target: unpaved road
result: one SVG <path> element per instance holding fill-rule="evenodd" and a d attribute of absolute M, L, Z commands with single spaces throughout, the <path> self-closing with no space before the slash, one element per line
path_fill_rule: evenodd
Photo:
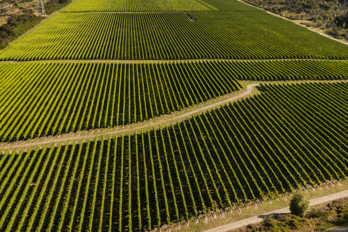
<path fill-rule="evenodd" d="M 172 125 L 186 119 L 191 116 L 202 113 L 228 103 L 235 101 L 239 99 L 247 96 L 251 94 L 254 87 L 260 85 L 257 83 L 255 84 L 249 84 L 246 89 L 242 90 L 240 94 L 223 99 L 224 96 L 220 97 L 221 100 L 215 102 L 214 99 L 199 104 L 182 111 L 156 118 L 152 120 L 136 123 L 125 126 L 119 126 L 109 129 L 96 129 L 88 131 L 82 131 L 75 133 L 71 133 L 62 135 L 46 137 L 17 142 L 7 143 L 0 143 L 0 149 L 8 149 L 12 150 L 15 149 L 18 151 L 19 149 L 46 145 L 77 140 L 85 140 L 92 139 L 98 137 L 105 137 L 140 132 L 143 130 L 151 129 L 159 126 L 163 127 Z"/>
<path fill-rule="evenodd" d="M 252 224 L 259 223 L 263 221 L 268 215 L 284 213 L 290 213 L 289 207 L 287 207 L 274 211 L 270 212 L 266 214 L 261 215 L 249 218 L 239 221 L 222 226 L 218 227 L 209 230 L 203 231 L 206 232 L 222 232 L 234 230 L 247 225 Z M 336 200 L 341 198 L 348 197 L 348 190 L 347 190 L 345 191 L 344 191 L 329 195 L 323 197 L 317 198 L 310 200 L 310 206 L 314 206 L 320 204 Z"/>

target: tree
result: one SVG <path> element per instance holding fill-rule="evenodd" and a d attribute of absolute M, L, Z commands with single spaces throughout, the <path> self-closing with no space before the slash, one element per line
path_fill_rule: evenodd
<path fill-rule="evenodd" d="M 290 203 L 290 210 L 292 214 L 303 217 L 306 211 L 309 207 L 309 201 L 305 200 L 303 195 L 299 193 L 296 193 L 293 197 Z"/>

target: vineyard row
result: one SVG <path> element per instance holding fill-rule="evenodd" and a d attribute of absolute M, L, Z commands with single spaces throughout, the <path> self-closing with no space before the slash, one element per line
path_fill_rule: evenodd
<path fill-rule="evenodd" d="M 56 147 L 34 148 L 26 152 L 20 151 L 18 155 L 4 151 L 5 155 L 0 156 L 0 229 L 8 231 L 137 231 L 154 228 L 163 224 L 179 221 L 217 208 L 232 207 L 244 202 L 256 199 L 274 198 L 280 194 L 303 186 L 320 184 L 327 180 L 345 178 L 348 173 L 348 117 L 346 113 L 348 109 L 348 83 L 343 83 L 323 84 L 263 85 L 261 94 L 195 117 L 176 125 L 131 136 L 127 135 L 106 138 L 101 141 L 94 140 L 79 144 L 74 140 L 70 145 L 60 144 Z"/>
<path fill-rule="evenodd" d="M 253 11 L 255 12 L 260 10 L 247 6 L 235 0 L 172 0 L 168 1 L 158 0 L 146 0 L 148 1 L 140 0 L 77 0 L 67 5 L 69 6 L 65 8 L 61 11 L 65 13 L 80 12 L 150 12 L 175 12 L 182 11 L 189 12 L 216 11 L 220 10 L 225 11 Z"/>
<path fill-rule="evenodd" d="M 183 13 L 131 14 L 90 13 L 72 14 L 58 14 L 43 23 L 35 30 L 18 40 L 0 53 L 0 60 L 15 60 L 19 61 L 61 59 L 104 59 L 137 60 L 196 59 L 212 59 L 216 58 L 237 59 L 275 59 L 298 58 L 348 59 L 348 46 L 319 35 L 295 24 L 278 18 L 262 12 L 210 12 L 208 13 L 195 13 L 196 21 L 192 21 L 189 16 Z"/>
<path fill-rule="evenodd" d="M 283 80 L 320 79 L 348 79 L 348 66 L 346 61 L 295 61 L 277 62 L 269 61 L 267 62 L 197 62 L 162 64 L 144 64 L 72 63 L 46 63 L 0 64 L 0 138 L 4 141 L 11 141 L 84 130 L 110 127 L 129 124 L 143 121 L 179 110 L 240 89 L 240 84 L 235 80 Z"/>
<path fill-rule="evenodd" d="M 50 63 L 17 65 L 12 69 L 8 69 L 9 65 L 5 65 L 1 71 L 8 72 L 1 80 L 3 89 L 0 95 L 0 139 L 7 141 L 37 137 L 87 129 L 102 128 L 128 124 L 145 120 L 176 111 L 188 106 L 195 104 L 238 90 L 240 86 L 234 78 L 229 65 L 223 63 L 219 66 L 215 66 L 211 63 L 187 63 L 162 65 L 154 64 L 139 65 L 129 64 L 107 64 L 103 63 L 95 64 L 78 63 L 62 64 Z"/>

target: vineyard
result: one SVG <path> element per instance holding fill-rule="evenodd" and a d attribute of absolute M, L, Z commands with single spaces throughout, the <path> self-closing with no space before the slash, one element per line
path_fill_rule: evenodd
<path fill-rule="evenodd" d="M 0 98 L 1 106 L 0 138 L 5 141 L 23 139 L 83 130 L 87 129 L 102 128 L 128 124 L 145 120 L 175 111 L 239 89 L 239 85 L 231 74 L 231 67 L 225 64 L 215 68 L 211 63 L 203 62 L 201 63 L 178 63 L 161 65 L 155 64 L 105 64 L 71 63 L 67 64 L 45 63 L 14 64 L 14 70 L 10 70 L 2 81 L 3 89 Z M 9 69 L 6 64 L 5 72 Z"/>
<path fill-rule="evenodd" d="M 41 24 L 38 28 L 0 52 L 0 60 L 15 60 L 19 61 L 63 59 L 106 59 L 137 60 L 210 59 L 222 58 L 233 59 L 280 59 L 293 58 L 348 59 L 348 49 L 346 45 L 338 43 L 327 38 L 311 32 L 304 28 L 262 12 L 217 12 L 195 12 L 195 21 L 190 20 L 189 16 L 183 13 L 149 13 L 139 14 L 105 13 L 60 13 Z"/>
<path fill-rule="evenodd" d="M 326 181 L 344 179 L 348 177 L 348 46 L 235 0 L 74 0 L 60 11 L 51 16 L 0 51 L 0 231 L 146 231 L 155 229 L 167 224 L 183 223 L 209 212 L 230 209 L 234 210 L 263 201 L 278 199 L 284 194 L 308 187 L 321 186 Z M 9 32 L 2 26 L 0 37 Z"/>
<path fill-rule="evenodd" d="M 217 9 L 203 1 L 189 0 L 173 0 L 169 1 L 153 0 L 149 0 L 145 1 L 141 0 L 76 0 L 66 8 L 65 8 L 63 12 L 93 12 L 97 11 L 102 12 L 152 12 L 175 11 L 204 11 L 217 10 Z"/>
<path fill-rule="evenodd" d="M 240 85 L 236 80 L 299 80 L 322 79 L 348 79 L 348 65 L 346 61 L 268 61 L 266 62 L 199 62 L 155 64 L 69 63 L 33 63 L 15 64 L 7 63 L 0 65 L 0 83 L 1 87 L 0 100 L 0 137 L 2 141 L 13 141 L 91 129 L 104 128 L 134 123 L 143 121 L 179 110 L 240 89 Z"/>
<path fill-rule="evenodd" d="M 139 0 L 98 0 L 76 0 L 69 5 L 62 12 L 68 13 L 77 12 L 167 12 L 190 11 L 216 11 L 220 10 L 227 11 L 253 11 L 255 12 L 260 10 L 253 8 L 247 6 L 237 1 L 223 0 L 173 0 L 169 1 L 155 0 L 149 0 L 145 1 Z"/>
<path fill-rule="evenodd" d="M 126 135 L 106 138 L 100 141 L 94 140 L 83 143 L 76 141 L 55 146 L 35 147 L 27 151 L 19 150 L 10 154 L 6 149 L 0 157 L 0 223 L 2 231 L 69 231 L 73 230 L 92 231 L 137 231 L 149 229 L 165 224 L 181 220 L 222 207 L 233 207 L 237 204 L 257 199 L 275 198 L 286 191 L 291 191 L 302 186 L 320 184 L 324 181 L 346 177 L 348 173 L 348 143 L 347 138 L 348 83 L 319 83 L 276 85 L 261 85 L 262 94 L 218 109 L 198 116 L 178 124 L 158 130 L 145 131 L 136 135 Z"/>

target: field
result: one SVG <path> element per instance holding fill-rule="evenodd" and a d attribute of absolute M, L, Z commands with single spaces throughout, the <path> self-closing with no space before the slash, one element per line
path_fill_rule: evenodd
<path fill-rule="evenodd" d="M 227 11 L 260 11 L 249 7 L 237 1 L 221 0 L 185 0 L 150 0 L 146 1 L 138 0 L 104 0 L 100 1 L 94 0 L 76 0 L 61 12 L 66 12 L 70 13 L 75 12 L 181 12 L 191 12 L 214 11 L 218 11 L 222 10 Z"/>
<path fill-rule="evenodd" d="M 18 151 L 18 155 L 5 153 L 1 157 L 0 206 L 2 230 L 59 230 L 106 231 L 143 230 L 189 218 L 215 208 L 233 207 L 237 204 L 257 199 L 275 198 L 286 191 L 293 191 L 301 186 L 321 184 L 327 180 L 342 178 L 348 175 L 347 116 L 348 84 L 346 83 L 316 84 L 261 85 L 262 94 L 224 107 L 161 130 L 152 130 L 129 136 L 109 137 L 101 141 L 94 140 L 80 144 L 75 141 L 70 141 L 70 145 L 60 144 L 56 147 L 34 148 L 26 152 Z"/>
<path fill-rule="evenodd" d="M 346 61 L 268 61 L 266 62 L 199 62 L 177 63 L 146 64 L 78 63 L 34 63 L 16 64 L 6 63 L 0 66 L 1 83 L 0 104 L 1 113 L 0 130 L 0 137 L 2 141 L 12 141 L 98 128 L 105 128 L 144 121 L 194 105 L 240 89 L 240 85 L 237 80 L 317 80 L 348 79 L 348 65 Z"/>
<path fill-rule="evenodd" d="M 153 0 L 146 1 L 138 0 L 123 0 L 119 1 L 113 0 L 106 0 L 102 1 L 94 0 L 78 0 L 70 4 L 63 12 L 93 12 L 97 11 L 104 12 L 152 12 L 175 11 L 203 11 L 218 10 L 202 1 L 190 0 L 167 0 L 169 1 Z"/>
<path fill-rule="evenodd" d="M 54 63 L 28 64 L 6 64 L 3 71 L 10 70 L 2 81 L 1 106 L 0 138 L 4 141 L 38 137 L 88 129 L 101 128 L 123 125 L 146 120 L 190 106 L 224 94 L 230 93 L 241 88 L 232 74 L 232 67 L 224 64 L 218 67 L 206 62 L 198 63 L 146 64 L 104 64 L 77 63 L 61 64 Z M 13 71 L 7 67 L 12 65 Z"/>
<path fill-rule="evenodd" d="M 232 209 L 236 211 L 245 206 L 280 198 L 285 194 L 305 188 L 321 186 L 327 181 L 346 179 L 348 174 L 348 46 L 234 0 L 76 0 L 0 51 L 0 231 L 146 231 L 176 225 L 176 231 L 186 223 L 208 213 Z"/>
<path fill-rule="evenodd" d="M 294 58 L 347 59 L 348 50 L 347 46 L 336 42 L 309 31 L 304 28 L 262 12 L 201 12 L 195 13 L 196 21 L 192 21 L 189 16 L 183 13 L 152 13 L 144 14 L 92 13 L 58 14 L 42 24 L 38 28 L 0 52 L 0 60 L 16 60 L 20 61 L 62 59 L 101 59 L 142 60 L 153 59 L 157 60 L 190 59 L 215 59 L 219 58 L 234 59 L 277 59 Z"/>

